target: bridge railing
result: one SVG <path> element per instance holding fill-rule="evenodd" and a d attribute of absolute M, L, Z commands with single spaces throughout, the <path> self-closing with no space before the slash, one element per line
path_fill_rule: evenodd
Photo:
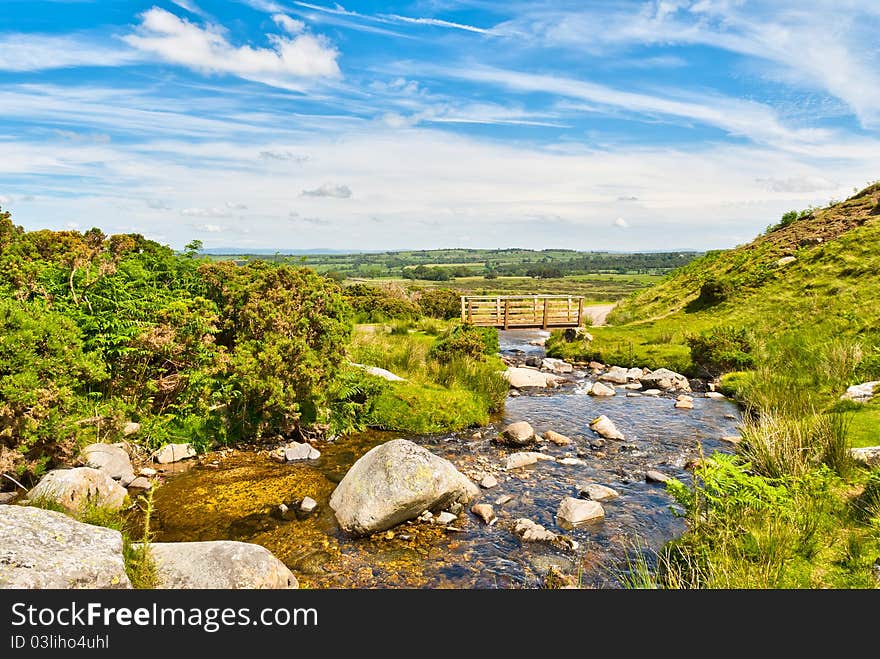
<path fill-rule="evenodd" d="M 497 296 L 461 296 L 461 320 L 466 323 L 479 326 L 492 326 L 505 329 L 514 328 L 541 328 L 576 327 L 582 325 L 584 298 L 578 296 L 550 295 L 517 296 L 507 295 Z"/>

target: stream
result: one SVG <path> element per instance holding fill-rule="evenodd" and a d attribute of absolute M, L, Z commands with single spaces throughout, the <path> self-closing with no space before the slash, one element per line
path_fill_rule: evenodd
<path fill-rule="evenodd" d="M 153 529 L 156 541 L 239 540 L 263 545 L 290 567 L 304 588 L 541 588 L 550 566 L 574 577 L 581 587 L 619 588 L 618 574 L 635 548 L 655 549 L 684 532 L 684 523 L 671 510 L 672 501 L 662 485 L 645 482 L 645 471 L 655 469 L 689 483 L 688 461 L 700 455 L 731 450 L 719 438 L 736 434 L 741 415 L 735 403 L 694 395 L 694 410 L 673 409 L 674 396 L 625 397 L 623 389 L 608 399 L 583 394 L 592 378 L 576 370 L 573 381 L 559 388 L 508 397 L 502 417 L 484 429 L 419 437 L 388 432 L 367 432 L 316 445 L 322 456 L 314 461 L 280 464 L 269 459 L 267 450 L 215 452 L 190 465 L 173 466 L 154 496 Z M 495 475 L 500 485 L 482 492 L 476 501 L 493 504 L 499 521 L 489 527 L 467 511 L 447 528 L 416 520 L 367 538 L 351 538 L 340 530 L 328 503 L 330 495 L 354 461 L 375 445 L 404 436 L 452 462 L 477 483 L 485 472 Z M 545 461 L 509 472 L 503 469 L 506 456 L 515 451 L 491 441 L 506 424 L 528 420 L 539 433 L 551 429 L 573 438 L 570 446 L 541 443 L 542 451 L 556 458 L 576 458 L 576 464 Z M 604 502 L 605 519 L 567 532 L 559 528 L 554 516 L 562 498 L 577 495 L 579 484 L 592 482 L 615 488 L 621 496 Z M 513 520 L 524 516 L 577 542 L 574 551 L 544 542 L 524 542 L 511 531 Z M 499 331 L 502 353 L 510 356 L 543 355 L 543 348 L 528 343 L 543 334 L 535 330 Z M 280 504 L 308 496 L 318 501 L 318 511 L 305 519 L 284 519 L 276 513 Z M 587 424 L 602 413 L 610 417 L 627 439 L 600 443 Z M 496 504 L 500 497 L 512 497 L 506 503 Z"/>

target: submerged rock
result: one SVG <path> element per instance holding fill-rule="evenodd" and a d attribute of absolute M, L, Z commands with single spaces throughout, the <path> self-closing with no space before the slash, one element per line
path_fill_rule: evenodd
<path fill-rule="evenodd" d="M 495 487 L 498 485 L 498 481 L 495 476 L 490 474 L 486 474 L 480 481 L 480 486 L 485 489 L 490 489 Z"/>
<path fill-rule="evenodd" d="M 543 433 L 543 437 L 547 440 L 557 445 L 568 445 L 572 443 L 572 440 L 568 437 L 552 430 L 548 430 Z"/>
<path fill-rule="evenodd" d="M 115 480 L 121 481 L 121 485 L 125 486 L 133 481 L 135 477 L 130 458 L 126 450 L 120 446 L 109 444 L 92 444 L 83 448 L 80 455 L 82 462 L 88 467 L 102 471 Z"/>
<path fill-rule="evenodd" d="M 561 528 L 569 530 L 588 523 L 599 520 L 604 518 L 605 514 L 604 509 L 601 504 L 596 501 L 592 500 L 577 499 L 572 497 L 567 497 L 562 500 L 559 506 L 556 514 L 557 522 Z"/>
<path fill-rule="evenodd" d="M 497 520 L 493 507 L 489 504 L 483 503 L 474 505 L 471 510 L 474 514 L 482 520 L 485 524 L 489 525 Z"/>
<path fill-rule="evenodd" d="M 123 540 L 119 531 L 82 523 L 62 513 L 28 506 L 9 505 L 0 507 L 0 588 L 41 589 L 111 589 L 132 588 L 123 561 Z"/>
<path fill-rule="evenodd" d="M 515 446 L 524 446 L 536 441 L 536 435 L 532 426 L 527 421 L 520 421 L 507 425 L 497 439 L 503 443 Z"/>
<path fill-rule="evenodd" d="M 478 494 L 478 488 L 448 461 L 405 439 L 397 439 L 375 447 L 358 459 L 332 493 L 330 504 L 342 529 L 350 533 L 363 535 L 388 529 L 404 521 L 415 518 L 425 510 L 442 510 L 454 502 L 466 503 Z"/>
<path fill-rule="evenodd" d="M 599 435 L 607 439 L 623 440 L 625 438 L 623 434 L 609 418 L 605 415 L 601 415 L 590 423 L 590 428 Z"/>
<path fill-rule="evenodd" d="M 510 470 L 537 463 L 539 460 L 553 460 L 553 457 L 539 452 L 516 452 L 507 456 L 506 465 L 506 469 Z"/>
<path fill-rule="evenodd" d="M 197 453 L 193 446 L 188 443 L 172 443 L 164 446 L 154 455 L 154 460 L 161 464 L 167 464 L 195 457 Z"/>
<path fill-rule="evenodd" d="M 298 588 L 297 579 L 286 566 L 264 547 L 250 543 L 230 541 L 151 543 L 148 548 L 156 566 L 157 588 L 164 589 L 279 589 Z"/>
<path fill-rule="evenodd" d="M 28 501 L 51 501 L 74 513 L 80 512 L 88 505 L 114 510 L 118 510 L 123 506 L 126 492 L 123 487 L 104 472 L 90 467 L 80 467 L 71 469 L 58 469 L 48 472 L 28 494 Z"/>
<path fill-rule="evenodd" d="M 645 475 L 645 479 L 647 482 L 662 483 L 667 482 L 670 478 L 669 476 L 659 471 L 655 470 L 648 470 Z"/>

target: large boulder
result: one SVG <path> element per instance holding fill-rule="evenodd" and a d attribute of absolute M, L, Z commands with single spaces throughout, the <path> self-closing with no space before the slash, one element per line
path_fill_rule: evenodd
<path fill-rule="evenodd" d="M 285 565 L 264 547 L 255 544 L 232 541 L 211 541 L 205 542 L 153 543 L 149 544 L 149 552 L 156 566 L 157 588 L 166 589 L 281 589 L 298 588 L 297 579 Z"/>
<path fill-rule="evenodd" d="M 627 369 L 617 366 L 613 366 L 605 373 L 599 376 L 599 380 L 616 384 L 626 384 L 629 380 Z"/>
<path fill-rule="evenodd" d="M 521 367 L 510 367 L 501 374 L 507 380 L 511 387 L 518 389 L 532 387 L 544 388 L 551 387 L 555 387 L 558 383 L 558 378 L 550 373 L 545 373 L 534 369 Z"/>
<path fill-rule="evenodd" d="M 29 506 L 8 505 L 0 507 L 0 588 L 41 589 L 132 588 L 125 570 L 123 558 L 123 540 L 119 531 L 82 523 L 62 513 Z"/>
<path fill-rule="evenodd" d="M 668 369 L 662 368 L 650 372 L 641 376 L 640 381 L 644 387 L 650 389 L 654 388 L 666 391 L 680 391 L 689 392 L 691 389 L 688 379 L 684 376 Z"/>
<path fill-rule="evenodd" d="M 536 435 L 532 426 L 526 421 L 520 421 L 507 425 L 497 438 L 500 442 L 514 446 L 524 446 L 536 441 Z"/>
<path fill-rule="evenodd" d="M 601 415 L 590 423 L 590 428 L 599 435 L 607 439 L 622 440 L 625 438 L 623 434 L 609 418 L 605 415 Z"/>
<path fill-rule="evenodd" d="M 100 470 L 115 480 L 119 481 L 125 487 L 135 479 L 135 475 L 128 452 L 122 446 L 111 444 L 91 444 L 82 449 L 80 457 L 85 466 Z"/>
<path fill-rule="evenodd" d="M 456 502 L 464 504 L 479 494 L 478 488 L 448 461 L 405 439 L 396 439 L 373 448 L 356 461 L 334 491 L 330 499 L 330 504 L 342 529 L 358 536 L 388 529 L 402 522 L 416 517 L 426 510 L 439 511 Z"/>
<path fill-rule="evenodd" d="M 74 513 L 79 513 L 88 505 L 114 510 L 122 508 L 127 491 L 103 471 L 87 467 L 79 467 L 71 469 L 58 469 L 48 472 L 28 494 L 27 498 L 31 501 L 51 501 Z"/>
<path fill-rule="evenodd" d="M 161 464 L 165 464 L 172 463 L 194 457 L 198 454 L 192 445 L 188 443 L 173 443 L 163 446 L 154 456 L 155 461 Z"/>

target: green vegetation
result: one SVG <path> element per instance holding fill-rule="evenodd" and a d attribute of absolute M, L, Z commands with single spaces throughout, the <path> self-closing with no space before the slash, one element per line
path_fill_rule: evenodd
<path fill-rule="evenodd" d="M 356 333 L 351 349 L 352 361 L 384 368 L 404 378 L 407 382 L 386 382 L 370 377 L 381 391 L 374 396 L 364 417 L 369 425 L 383 429 L 423 433 L 457 430 L 488 423 L 491 413 L 501 411 L 509 386 L 499 373 L 505 368 L 496 354 L 498 347 L 497 331 L 492 328 L 476 328 L 453 325 L 437 337 L 416 329 L 406 334 L 388 333 L 374 327 Z"/>
<path fill-rule="evenodd" d="M 736 455 L 712 455 L 695 468 L 693 487 L 672 481 L 668 488 L 689 525 L 687 534 L 666 546 L 652 561 L 637 559 L 624 580 L 628 585 L 671 588 L 773 588 L 876 587 L 871 565 L 880 553 L 880 511 L 875 501 L 878 473 L 855 467 L 847 450 L 853 445 L 880 445 L 880 406 L 838 400 L 848 385 L 880 378 L 880 236 L 877 214 L 880 185 L 874 184 L 846 201 L 825 208 L 785 215 L 780 223 L 750 243 L 729 251 L 709 253 L 667 276 L 664 281 L 621 302 L 610 318 L 613 326 L 590 329 L 595 341 L 566 342 L 557 334 L 548 342 L 551 354 L 630 365 L 673 368 L 694 377 L 720 377 L 720 389 L 743 403 L 746 414 Z"/>
<path fill-rule="evenodd" d="M 418 431 L 457 429 L 484 422 L 500 405 L 499 364 L 485 354 L 496 337 L 457 329 L 437 340 L 460 311 L 459 293 L 450 290 L 356 285 L 344 288 L 334 279 L 291 264 L 252 261 L 239 265 L 199 257 L 197 240 L 182 255 L 136 234 L 106 236 L 99 230 L 25 232 L 0 210 L 0 471 L 31 482 L 47 469 L 70 462 L 84 443 L 120 440 L 127 421 L 140 422 L 141 432 L 132 439 L 151 449 L 172 441 L 190 442 L 202 450 L 219 445 L 276 436 L 317 438 L 375 426 Z M 349 359 L 381 367 L 397 354 L 409 352 L 415 359 L 405 370 L 406 384 L 397 386 L 346 365 Z M 396 321 L 394 338 L 378 332 L 372 339 L 394 343 L 369 354 L 363 339 L 351 345 L 354 320 Z"/>

